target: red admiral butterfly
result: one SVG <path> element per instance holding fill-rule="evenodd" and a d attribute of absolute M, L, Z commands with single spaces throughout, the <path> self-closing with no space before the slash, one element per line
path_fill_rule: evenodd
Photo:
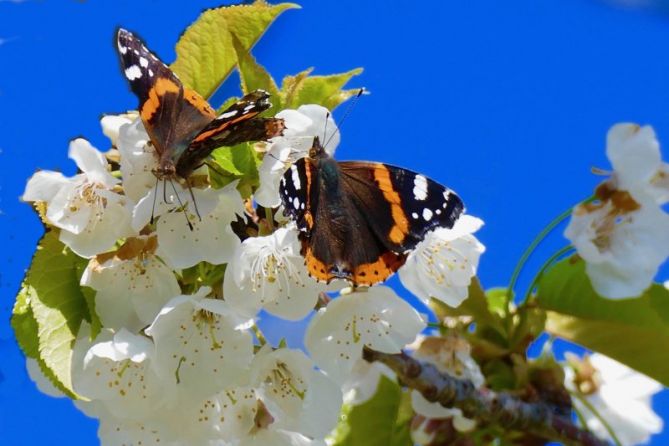
<path fill-rule="evenodd" d="M 133 92 L 140 99 L 139 110 L 141 119 L 159 158 L 159 164 L 154 173 L 158 179 L 187 178 L 197 168 L 201 166 L 214 149 L 223 146 L 232 146 L 242 142 L 266 140 L 282 134 L 284 126 L 282 119 L 255 117 L 270 107 L 269 94 L 261 90 L 249 93 L 218 116 L 209 104 L 195 91 L 184 86 L 175 73 L 146 48 L 140 39 L 125 29 L 119 29 L 117 33 L 117 47 L 123 72 Z"/>
<path fill-rule="evenodd" d="M 296 222 L 300 231 L 302 251 L 309 274 L 318 280 L 328 282 L 334 279 L 345 279 L 356 285 L 371 285 L 384 281 L 403 265 L 409 252 L 435 227 L 451 228 L 464 209 L 462 201 L 454 192 L 422 175 L 409 170 L 381 163 L 354 161 L 338 162 L 329 156 L 316 136 L 308 156 L 293 163 L 281 179 L 280 192 L 285 214 Z"/>

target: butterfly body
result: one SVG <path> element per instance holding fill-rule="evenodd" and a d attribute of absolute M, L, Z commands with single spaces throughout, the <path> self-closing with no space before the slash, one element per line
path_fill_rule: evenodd
<path fill-rule="evenodd" d="M 281 182 L 280 193 L 286 214 L 295 220 L 300 231 L 302 250 L 309 274 L 318 280 L 328 282 L 334 279 L 345 279 L 356 285 L 370 285 L 384 281 L 403 265 L 409 252 L 422 240 L 428 231 L 439 226 L 451 228 L 463 209 L 462 202 L 456 194 L 424 176 L 401 168 L 380 163 L 355 161 L 337 162 L 326 153 L 316 137 L 309 156 L 299 160 L 288 169 Z"/>
<path fill-rule="evenodd" d="M 119 29 L 117 33 L 117 48 L 123 73 L 130 85 L 132 91 L 139 98 L 139 113 L 158 158 L 157 167 L 152 170 L 158 179 L 187 179 L 193 171 L 203 164 L 214 149 L 223 146 L 231 146 L 242 142 L 266 140 L 283 132 L 283 120 L 273 118 L 257 118 L 258 114 L 270 108 L 269 93 L 259 90 L 250 93 L 218 115 L 205 99 L 195 91 L 183 85 L 176 74 L 156 56 L 147 49 L 140 39 L 127 30 Z"/>

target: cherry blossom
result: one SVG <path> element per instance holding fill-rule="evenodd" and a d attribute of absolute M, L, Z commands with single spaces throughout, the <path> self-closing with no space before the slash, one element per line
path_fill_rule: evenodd
<path fill-rule="evenodd" d="M 633 370 L 622 364 L 597 352 L 580 360 L 574 354 L 568 354 L 565 369 L 565 386 L 578 396 L 572 399 L 575 408 L 583 418 L 589 429 L 602 438 L 611 440 L 607 427 L 602 423 L 603 419 L 623 446 L 631 446 L 647 442 L 652 434 L 659 433 L 663 427 L 663 421 L 652 409 L 652 397 L 664 387 L 654 380 Z"/>
<path fill-rule="evenodd" d="M 468 288 L 477 270 L 479 259 L 485 248 L 472 234 L 484 224 L 480 219 L 467 215 L 462 215 L 451 229 L 443 228 L 438 228 L 427 234 L 425 238 L 409 255 L 405 264 L 399 271 L 400 280 L 405 287 L 426 303 L 432 298 L 436 298 L 450 306 L 457 307 L 468 295 Z"/>
<path fill-rule="evenodd" d="M 69 157 L 74 160 L 82 173 L 68 179 L 58 172 L 42 171 L 38 172 L 29 180 L 22 198 L 26 201 L 44 201 L 47 206 L 46 217 L 50 224 L 61 229 L 60 240 L 81 257 L 89 258 L 112 247 L 117 239 L 133 234 L 130 224 L 130 215 L 126 198 L 114 191 L 115 186 L 120 182 L 107 171 L 108 164 L 104 156 L 85 140 L 79 138 L 72 141 L 69 148 Z"/>
<path fill-rule="evenodd" d="M 107 256 L 91 260 L 81 279 L 81 284 L 96 289 L 95 310 L 105 328 L 117 329 L 124 328 L 136 332 L 150 324 L 167 301 L 182 293 L 174 273 L 155 255 L 156 237 L 141 236 L 137 238 L 129 239 L 123 247 L 114 253 L 112 257 Z"/>
<path fill-rule="evenodd" d="M 75 391 L 84 398 L 100 402 L 105 409 L 115 416 L 125 418 L 143 417 L 165 404 L 167 394 L 152 367 L 153 343 L 145 337 L 133 334 L 123 328 L 114 334 L 105 329 L 92 344 L 88 338 L 90 330 L 83 328 L 80 332 L 74 347 L 72 381 Z"/>
<path fill-rule="evenodd" d="M 325 286 L 308 277 L 303 258 L 300 254 L 300 244 L 297 237 L 297 231 L 293 226 L 278 229 L 268 236 L 248 238 L 237 248 L 226 271 L 224 281 L 224 295 L 227 301 L 237 309 L 252 317 L 262 308 L 284 319 L 298 320 L 303 318 L 312 311 L 317 301 L 319 293 L 326 290 Z"/>
<path fill-rule="evenodd" d="M 357 360 L 361 358 L 364 346 L 386 353 L 398 353 L 407 344 L 413 341 L 417 335 L 425 328 L 426 322 L 416 310 L 396 295 L 392 289 L 384 286 L 377 286 L 343 294 L 329 303 L 327 307 L 318 311 L 309 324 L 305 338 L 305 346 L 318 366 L 329 376 L 340 384 L 346 381 Z"/>
<path fill-rule="evenodd" d="M 342 394 L 339 386 L 319 371 L 315 370 L 313 362 L 300 350 L 282 348 L 272 351 L 266 347 L 256 354 L 250 373 L 250 382 L 256 387 L 258 394 L 274 419 L 277 427 L 285 430 L 296 431 L 311 437 L 323 438 L 336 426 L 342 402 Z"/>
<path fill-rule="evenodd" d="M 181 269 L 193 266 L 202 261 L 208 262 L 216 265 L 226 263 L 233 259 L 234 252 L 241 243 L 238 236 L 233 232 L 230 223 L 236 220 L 238 216 L 244 215 L 244 208 L 241 196 L 236 188 L 237 182 L 233 182 L 220 189 L 193 189 L 196 206 L 190 198 L 184 210 L 176 210 L 162 214 L 156 224 L 157 228 L 158 246 L 157 253 L 167 264 L 176 269 Z"/>
<path fill-rule="evenodd" d="M 615 196 L 622 197 L 593 203 L 582 204 L 574 208 L 571 220 L 565 231 L 565 236 L 570 239 L 580 255 L 586 262 L 586 270 L 595 290 L 602 296 L 615 299 L 639 296 L 644 290 L 650 286 L 660 266 L 669 255 L 669 215 L 654 203 L 639 204 L 629 198 L 625 192 L 615 191 Z"/>
<path fill-rule="evenodd" d="M 627 191 L 638 201 L 644 201 L 647 196 L 652 198 L 657 204 L 661 205 L 669 201 L 669 164 L 662 161 L 659 145 L 653 128 L 649 126 L 640 126 L 636 124 L 623 123 L 612 126 L 607 135 L 607 146 L 606 153 L 614 169 L 613 179 L 618 189 Z"/>
<path fill-rule="evenodd" d="M 145 332 L 155 342 L 155 367 L 164 382 L 188 394 L 190 398 L 202 398 L 238 384 L 245 374 L 253 357 L 253 344 L 251 335 L 246 329 L 249 321 L 239 318 L 224 301 L 205 298 L 211 290 L 204 286 L 196 294 L 178 296 L 168 302 Z"/>
<path fill-rule="evenodd" d="M 282 136 L 273 138 L 267 148 L 261 166 L 259 167 L 260 185 L 254 196 L 255 201 L 262 206 L 269 207 L 275 207 L 280 204 L 279 189 L 280 179 L 291 164 L 301 158 L 306 157 L 315 137 L 321 138 L 327 153 L 332 156 L 340 141 L 340 136 L 335 123 L 328 110 L 320 105 L 308 104 L 300 106 L 297 110 L 287 109 L 278 113 L 275 117 L 284 119 L 286 127 Z"/>

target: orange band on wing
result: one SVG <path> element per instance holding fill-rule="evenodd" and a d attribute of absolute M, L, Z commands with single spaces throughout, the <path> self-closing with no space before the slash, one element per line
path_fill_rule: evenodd
<path fill-rule="evenodd" d="M 391 211 L 394 224 L 389 233 L 388 236 L 392 242 L 401 245 L 409 231 L 409 225 L 408 220 L 401 206 L 401 200 L 398 194 L 394 189 L 390 177 L 390 171 L 380 163 L 374 170 L 374 178 L 382 191 L 385 199 L 391 206 Z"/>
<path fill-rule="evenodd" d="M 307 229 L 312 230 L 314 223 L 310 205 L 311 205 L 311 196 L 312 172 L 311 170 L 312 166 L 309 160 L 305 158 L 306 191 L 306 209 L 304 213 L 304 218 L 307 224 Z"/>
<path fill-rule="evenodd" d="M 252 112 L 254 113 L 244 114 L 230 121 L 227 121 L 221 124 L 220 126 L 199 134 L 193 141 L 195 142 L 199 142 L 208 138 L 216 134 L 220 133 L 232 125 L 242 121 L 248 120 L 256 116 L 259 112 Z"/>
<path fill-rule="evenodd" d="M 148 122 L 160 106 L 162 97 L 169 93 L 173 93 L 178 94 L 181 88 L 173 81 L 167 78 L 158 78 L 153 86 L 149 91 L 147 100 L 144 103 L 139 114 L 144 122 Z"/>
<path fill-rule="evenodd" d="M 186 88 L 184 90 L 184 97 L 188 103 L 189 103 L 199 110 L 202 114 L 213 119 L 215 118 L 216 114 L 215 112 L 208 102 L 192 89 Z"/>
<path fill-rule="evenodd" d="M 406 262 L 406 255 L 402 254 L 396 254 L 392 252 L 386 252 L 374 262 L 362 264 L 354 268 L 350 280 L 356 285 L 370 286 L 384 281 L 401 267 Z"/>
<path fill-rule="evenodd" d="M 305 245 L 303 254 L 305 259 L 305 266 L 306 264 L 308 275 L 319 281 L 328 283 L 336 277 L 333 274 L 329 273 L 331 267 L 325 264 L 315 257 L 312 252 L 311 247 Z"/>

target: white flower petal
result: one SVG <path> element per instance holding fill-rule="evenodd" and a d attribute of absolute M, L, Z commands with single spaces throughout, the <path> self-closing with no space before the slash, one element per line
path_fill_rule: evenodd
<path fill-rule="evenodd" d="M 95 302 L 97 314 L 106 328 L 117 329 L 124 327 L 134 332 L 138 331 L 151 323 L 165 303 L 172 298 L 182 294 L 179 285 L 172 271 L 166 266 L 154 255 L 149 255 L 141 259 L 121 260 L 117 258 L 112 259 L 99 266 L 95 261 L 91 263 L 84 273 L 81 283 L 96 290 Z"/>
<path fill-rule="evenodd" d="M 296 229 L 280 228 L 269 236 L 247 238 L 236 250 L 232 261 L 226 270 L 224 282 L 224 294 L 228 302 L 246 315 L 253 317 L 262 308 L 283 319 L 298 320 L 303 318 L 312 311 L 317 301 L 319 293 L 326 290 L 325 286 L 308 277 L 301 252 Z"/>
<path fill-rule="evenodd" d="M 469 284 L 476 273 L 480 256 L 485 250 L 484 246 L 471 234 L 480 228 L 483 223 L 480 219 L 467 215 L 463 215 L 456 222 L 452 229 L 438 228 L 427 234 L 425 238 L 409 255 L 405 264 L 399 271 L 399 276 L 403 285 L 426 303 L 432 296 L 453 307 L 457 307 L 467 296 Z"/>
<path fill-rule="evenodd" d="M 106 115 L 102 117 L 100 122 L 102 128 L 103 134 L 109 138 L 113 146 L 118 146 L 119 133 L 122 126 L 131 124 L 133 121 L 130 116 L 131 115 Z"/>
<path fill-rule="evenodd" d="M 253 356 L 253 342 L 249 332 L 237 330 L 237 318 L 233 315 L 202 312 L 199 303 L 209 290 L 203 287 L 195 296 L 180 296 L 173 299 L 163 308 L 151 326 L 145 330 L 146 334 L 152 337 L 156 346 L 155 355 L 156 369 L 166 383 L 170 383 L 181 391 L 189 394 L 191 398 L 203 398 L 235 385 L 243 378 Z"/>
<path fill-rule="evenodd" d="M 233 257 L 235 250 L 241 242 L 231 228 L 230 223 L 244 213 L 243 202 L 241 196 L 236 190 L 236 182 L 215 191 L 200 191 L 196 198 L 202 221 L 198 219 L 194 212 L 189 212 L 189 218 L 193 226 L 192 230 L 188 227 L 184 213 L 180 211 L 162 215 L 158 223 L 157 231 L 159 244 L 158 253 L 166 262 L 174 268 L 179 269 L 190 267 L 202 261 L 206 261 L 213 264 L 221 264 L 229 262 Z M 200 207 L 201 203 L 198 197 L 214 193 L 218 200 L 215 208 L 207 213 L 204 207 Z"/>
<path fill-rule="evenodd" d="M 345 382 L 356 361 L 361 358 L 363 346 L 387 353 L 398 353 L 407 344 L 415 339 L 416 335 L 425 328 L 426 324 L 422 317 L 407 303 L 401 299 L 389 287 L 377 286 L 367 290 L 340 296 L 329 303 L 326 309 L 321 309 L 310 322 L 305 339 L 305 344 L 316 364 L 338 383 Z"/>
<path fill-rule="evenodd" d="M 24 201 L 51 201 L 61 188 L 68 184 L 73 180 L 65 178 L 60 172 L 44 171 L 38 171 L 29 180 L 23 195 L 21 198 Z"/>
<path fill-rule="evenodd" d="M 70 158 L 74 160 L 79 168 L 87 177 L 89 181 L 103 185 L 107 187 L 112 187 L 120 181 L 116 179 L 107 171 L 108 164 L 103 154 L 98 151 L 86 140 L 82 138 L 78 138 L 71 141 L 68 154 Z"/>

